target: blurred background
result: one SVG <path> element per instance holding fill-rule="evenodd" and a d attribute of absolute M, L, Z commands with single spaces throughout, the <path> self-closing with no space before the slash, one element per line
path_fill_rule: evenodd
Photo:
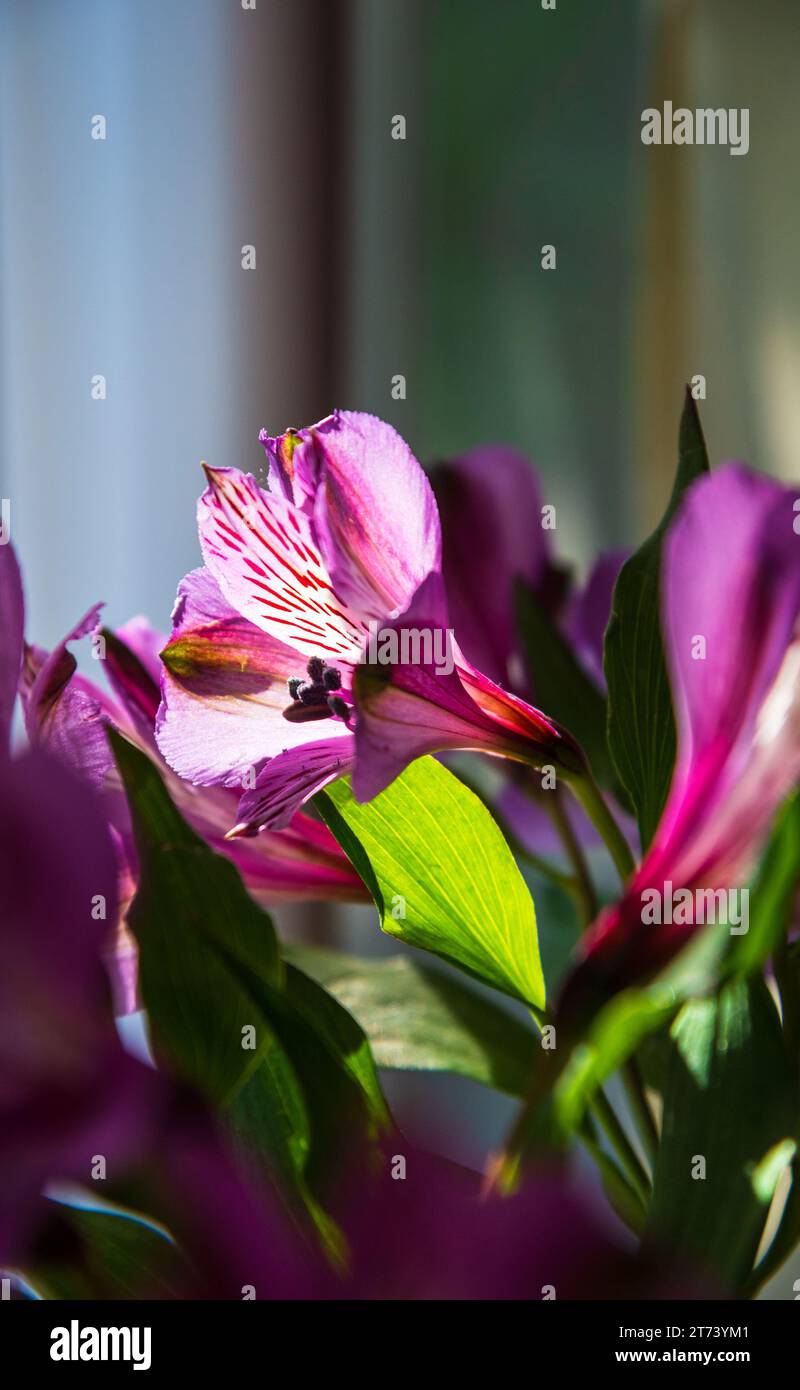
<path fill-rule="evenodd" d="M 794 266 L 800 239 L 800 105 L 796 80 L 800 27 L 797 0 L 560 0 L 553 11 L 523 0 L 0 0 L 0 494 L 12 500 L 12 533 L 25 569 L 29 637 L 51 645 L 100 597 L 113 625 L 140 611 L 166 630 L 177 581 L 199 561 L 194 516 L 202 459 L 264 473 L 257 432 L 307 424 L 340 405 L 389 418 L 426 462 L 492 439 L 517 444 L 532 457 L 557 508 L 559 548 L 583 567 L 597 546 L 636 543 L 658 518 L 670 484 L 683 382 L 699 373 L 708 381 L 702 412 L 712 460 L 735 455 L 782 477 L 800 476 L 800 279 Z M 718 147 L 643 147 L 640 111 L 669 99 L 676 105 L 750 108 L 750 153 L 741 159 Z M 424 1094 L 463 1157 L 476 1162 L 508 1117 L 502 1101 L 433 1080 Z M 557 269 L 542 270 L 542 246 L 556 246 Z M 254 268 L 243 268 L 243 248 L 254 248 Z M 361 943 L 377 934 L 367 914 Z"/>

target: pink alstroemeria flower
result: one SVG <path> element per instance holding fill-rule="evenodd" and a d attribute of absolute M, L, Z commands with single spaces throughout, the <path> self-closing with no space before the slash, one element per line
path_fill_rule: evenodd
<path fill-rule="evenodd" d="M 628 552 L 616 549 L 599 555 L 582 587 L 574 584 L 570 572 L 555 559 L 551 539 L 554 532 L 545 526 L 541 485 L 532 464 L 518 451 L 503 445 L 485 445 L 436 466 L 431 476 L 442 522 L 443 575 L 450 611 L 462 650 L 479 669 L 529 703 L 536 697 L 519 637 L 515 603 L 516 586 L 521 580 L 534 594 L 573 649 L 594 685 L 604 691 L 603 640 L 610 613 L 614 583 Z M 563 845 L 542 797 L 534 798 L 531 781 L 510 771 L 497 797 L 497 808 L 503 823 L 521 847 L 534 855 L 560 855 Z M 580 842 L 587 847 L 600 843 L 597 832 L 578 801 L 569 797 L 562 808 Z"/>
<path fill-rule="evenodd" d="M 5 611 L 0 654 L 5 679 L 0 680 L 0 729 L 8 727 L 2 696 L 13 677 L 11 707 L 18 677 L 27 733 L 32 744 L 44 746 L 102 795 L 118 857 L 120 913 L 107 954 L 119 1013 L 136 1009 L 136 946 L 126 927 L 126 914 L 137 885 L 138 869 L 128 807 L 105 731 L 111 724 L 156 761 L 171 797 L 193 828 L 210 846 L 233 860 L 252 896 L 266 908 L 286 901 L 330 900 L 367 901 L 368 892 L 325 825 L 300 812 L 284 830 L 260 837 L 257 841 L 232 842 L 224 838 L 236 813 L 237 795 L 223 787 L 196 789 L 175 775 L 162 759 L 155 744 L 154 730 L 159 701 L 160 662 L 157 654 L 165 639 L 141 618 L 134 618 L 115 633 L 98 631 L 100 604 L 92 608 L 51 654 L 26 644 L 21 674 L 23 603 L 18 569 L 9 546 L 0 551 L 0 610 Z M 102 663 L 116 699 L 78 673 L 69 645 L 93 632 L 106 646 Z"/>
<path fill-rule="evenodd" d="M 668 534 L 663 557 L 662 586 L 663 629 L 677 725 L 678 751 L 670 793 L 653 843 L 618 904 L 604 913 L 582 943 L 579 963 L 566 984 L 560 1007 L 564 1022 L 583 1019 L 614 992 L 662 968 L 699 926 L 696 920 L 649 923 L 642 913 L 652 891 L 721 890 L 747 881 L 777 808 L 796 784 L 800 770 L 800 537 L 795 531 L 797 492 L 731 463 L 694 483 Z"/>
<path fill-rule="evenodd" d="M 332 780 L 352 770 L 354 794 L 362 802 L 376 796 L 417 756 L 447 749 L 473 749 L 535 765 L 552 764 L 567 775 L 582 775 L 584 762 L 573 740 L 548 717 L 473 667 L 453 641 L 442 579 L 439 516 L 429 482 L 407 445 L 390 426 L 369 415 L 339 411 L 314 426 L 273 438 L 261 434 L 270 462 L 270 491 L 264 491 L 253 477 L 231 468 L 207 469 L 209 487 L 200 500 L 197 518 L 205 568 L 188 576 L 179 590 L 172 638 L 162 655 L 166 670 L 157 736 L 162 755 L 181 776 L 194 783 L 246 787 L 233 835 L 250 835 L 284 825 L 301 804 Z"/>

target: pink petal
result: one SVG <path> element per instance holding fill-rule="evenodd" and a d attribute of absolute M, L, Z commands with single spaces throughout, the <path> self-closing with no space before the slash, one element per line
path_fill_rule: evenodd
<path fill-rule="evenodd" d="M 357 760 L 353 780 L 354 794 L 359 801 L 369 801 L 387 786 L 410 762 L 424 754 L 452 749 L 476 750 L 538 765 L 552 763 L 578 769 L 581 759 L 569 736 L 524 701 L 496 685 L 467 664 L 447 634 L 447 613 L 441 576 L 434 572 L 421 584 L 406 612 L 384 626 L 384 631 L 432 633 L 438 640 L 440 654 L 449 642 L 456 664 L 448 675 L 430 661 L 390 665 L 362 665 L 357 669 L 355 687 L 357 708 L 356 737 Z M 382 632 L 376 638 L 377 654 L 380 659 Z"/>
<path fill-rule="evenodd" d="M 277 830 L 288 825 L 296 811 L 312 796 L 330 782 L 348 773 L 353 766 L 355 751 L 354 737 L 342 726 L 344 737 L 327 738 L 288 751 L 270 760 L 259 773 L 254 788 L 246 793 L 239 803 L 237 825 L 233 833 L 237 835 L 253 835 L 262 830 Z"/>
<path fill-rule="evenodd" d="M 318 543 L 337 591 L 364 622 L 385 617 L 405 606 L 428 571 L 439 567 L 441 551 L 438 512 L 428 480 L 405 442 L 392 427 L 372 415 L 338 410 L 314 426 L 271 439 L 263 430 L 260 438 L 270 460 L 270 483 L 314 520 Z"/>
<path fill-rule="evenodd" d="M 189 782 L 241 787 L 243 777 L 269 757 L 314 741 L 319 732 L 316 725 L 290 723 L 281 716 L 290 701 L 287 686 L 289 678 L 304 674 L 305 656 L 256 627 L 229 605 L 210 572 L 202 569 L 190 573 L 181 584 L 175 609 L 173 635 L 162 656 L 165 668 L 156 734 L 158 746 L 167 763 Z"/>
<path fill-rule="evenodd" d="M 198 503 L 198 526 L 205 563 L 234 609 L 259 629 L 308 656 L 346 661 L 356 661 L 364 638 L 363 625 L 337 594 L 314 536 L 311 522 L 305 513 L 278 495 L 265 493 L 253 478 L 234 469 L 206 469 L 210 485 Z"/>

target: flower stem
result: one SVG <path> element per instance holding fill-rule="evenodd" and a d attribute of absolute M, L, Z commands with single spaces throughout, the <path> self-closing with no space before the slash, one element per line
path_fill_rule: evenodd
<path fill-rule="evenodd" d="M 636 1236 L 641 1237 L 646 1213 L 639 1196 L 615 1162 L 601 1146 L 591 1115 L 587 1113 L 578 1132 L 581 1141 L 597 1167 L 607 1195 L 615 1212 Z"/>
<path fill-rule="evenodd" d="M 623 884 L 635 869 L 634 861 L 630 848 L 591 775 L 587 771 L 586 775 L 580 778 L 570 779 L 569 785 L 606 845 Z"/>
<path fill-rule="evenodd" d="M 634 1056 L 630 1057 L 624 1064 L 621 1072 L 623 1084 L 637 1130 L 652 1170 L 654 1167 L 659 1145 L 659 1135 L 654 1116 L 647 1098 L 644 1082 L 639 1065 Z"/>
<path fill-rule="evenodd" d="M 600 1088 L 592 1101 L 592 1109 L 595 1117 L 604 1130 L 635 1193 L 646 1212 L 650 1191 L 650 1184 L 648 1176 L 621 1123 L 604 1092 Z"/>
<path fill-rule="evenodd" d="M 545 804 L 561 839 L 573 870 L 575 886 L 583 921 L 583 926 L 587 926 L 597 914 L 598 906 L 595 891 L 583 851 L 567 815 L 558 790 L 548 794 Z"/>

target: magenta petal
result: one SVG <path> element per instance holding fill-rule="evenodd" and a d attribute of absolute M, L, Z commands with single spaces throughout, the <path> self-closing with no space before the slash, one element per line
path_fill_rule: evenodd
<path fill-rule="evenodd" d="M 778 672 L 797 624 L 800 603 L 800 539 L 793 530 L 795 491 L 745 470 L 741 465 L 729 464 L 694 484 L 667 538 L 664 559 L 664 613 L 667 649 L 679 735 L 680 777 L 722 738 L 728 745 L 751 738 L 763 701 Z M 698 660 L 695 641 L 699 637 L 705 641 L 706 656 Z"/>
<path fill-rule="evenodd" d="M 353 737 L 342 725 L 343 736 L 319 740 L 288 751 L 270 760 L 259 773 L 253 788 L 242 797 L 238 806 L 236 832 L 240 835 L 256 834 L 260 830 L 278 830 L 288 825 L 297 810 L 312 796 L 330 782 L 349 773 L 353 764 L 355 749 Z"/>
<path fill-rule="evenodd" d="M 227 854 L 239 871 L 251 896 L 265 907 L 288 901 L 328 900 L 365 901 L 370 897 L 363 883 L 325 826 L 302 812 L 293 817 L 286 828 L 274 831 L 266 829 L 252 838 L 227 839 L 214 846 Z"/>
<path fill-rule="evenodd" d="M 8 752 L 11 722 L 18 684 L 22 659 L 24 622 L 24 603 L 21 576 L 13 547 L 8 543 L 0 547 L 0 758 Z"/>
<path fill-rule="evenodd" d="M 564 620 L 564 631 L 573 644 L 586 669 L 601 689 L 605 690 L 605 679 L 603 667 L 603 650 L 605 633 L 610 617 L 613 592 L 619 572 L 630 552 L 622 549 L 602 553 L 595 562 L 584 586 L 574 593 Z"/>
<path fill-rule="evenodd" d="M 309 656 L 317 655 L 346 662 L 356 660 L 364 638 L 363 625 L 335 589 L 308 515 L 281 497 L 262 491 L 254 478 L 235 469 L 206 469 L 210 485 L 198 503 L 198 529 L 205 562 L 231 606 L 241 615 L 275 639 Z"/>
<path fill-rule="evenodd" d="M 461 646 L 470 661 L 499 684 L 520 687 L 522 666 L 516 633 L 514 606 L 514 580 L 523 579 L 546 602 L 557 597 L 564 578 L 552 563 L 548 532 L 542 529 L 541 500 L 538 479 L 525 457 L 509 447 L 490 445 L 472 451 L 435 469 L 432 480 L 441 515 L 444 577 L 452 620 Z"/>
<path fill-rule="evenodd" d="M 66 765 L 71 767 L 97 790 L 105 788 L 113 764 L 106 735 L 106 724 L 118 721 L 119 713 L 101 689 L 77 673 L 75 658 L 69 650 L 69 644 L 86 636 L 97 628 L 102 605 L 98 604 L 88 611 L 65 638 L 49 655 L 30 647 L 26 653 L 26 669 L 22 687 L 23 706 L 27 732 L 32 742 L 45 745 Z"/>
<path fill-rule="evenodd" d="M 313 426 L 272 439 L 262 431 L 261 439 L 270 460 L 270 483 L 314 521 L 317 542 L 337 593 L 364 622 L 381 619 L 405 606 L 426 574 L 440 564 L 441 547 L 437 507 L 426 476 L 403 439 L 390 425 L 369 414 L 339 410 Z"/>
<path fill-rule="evenodd" d="M 800 538 L 794 532 L 796 490 L 747 472 L 739 465 L 728 465 L 694 484 L 668 534 L 664 555 L 663 596 L 667 654 L 677 719 L 678 757 L 669 797 L 651 848 L 618 906 L 604 913 L 582 943 L 580 961 L 566 985 L 560 1009 L 562 1020 L 578 1020 L 615 991 L 664 965 L 697 928 L 692 920 L 649 925 L 642 921 L 642 895 L 646 890 L 719 889 L 741 885 L 752 869 L 776 811 L 800 777 Z"/>
<path fill-rule="evenodd" d="M 107 646 L 105 657 L 105 669 L 110 684 L 132 723 L 149 741 L 152 736 L 160 700 L 161 664 L 159 654 L 166 641 L 165 637 L 150 626 L 144 617 L 136 617 L 115 631 Z"/>
<path fill-rule="evenodd" d="M 373 416 L 359 412 L 339 411 L 310 430 L 318 449 L 319 471 L 314 510 L 319 545 L 336 589 L 363 621 L 378 620 L 406 606 L 426 574 L 440 566 L 441 546 L 438 510 L 429 482 L 407 444 L 391 426 Z"/>
<path fill-rule="evenodd" d="M 304 675 L 305 657 L 259 629 L 229 605 L 209 571 L 202 569 L 190 573 L 182 582 L 175 607 L 173 636 L 162 655 L 165 667 L 156 736 L 159 749 L 169 765 L 190 782 L 241 787 L 243 776 L 267 758 L 313 740 L 314 726 L 290 723 L 281 716 L 290 701 L 287 684 L 291 677 Z"/>
<path fill-rule="evenodd" d="M 359 801 L 368 801 L 386 787 L 416 757 L 449 749 L 471 749 L 538 765 L 551 762 L 578 768 L 573 741 L 537 710 L 464 663 L 448 629 L 446 604 L 441 575 L 434 572 L 421 584 L 407 610 L 375 634 L 375 660 L 357 668 L 354 690 L 357 704 L 356 739 L 357 760 L 353 780 L 354 794 Z M 384 635 L 394 632 L 401 636 L 415 631 L 432 635 L 431 651 L 412 663 L 380 664 Z M 446 665 L 428 658 L 448 652 L 457 664 L 446 674 Z"/>

